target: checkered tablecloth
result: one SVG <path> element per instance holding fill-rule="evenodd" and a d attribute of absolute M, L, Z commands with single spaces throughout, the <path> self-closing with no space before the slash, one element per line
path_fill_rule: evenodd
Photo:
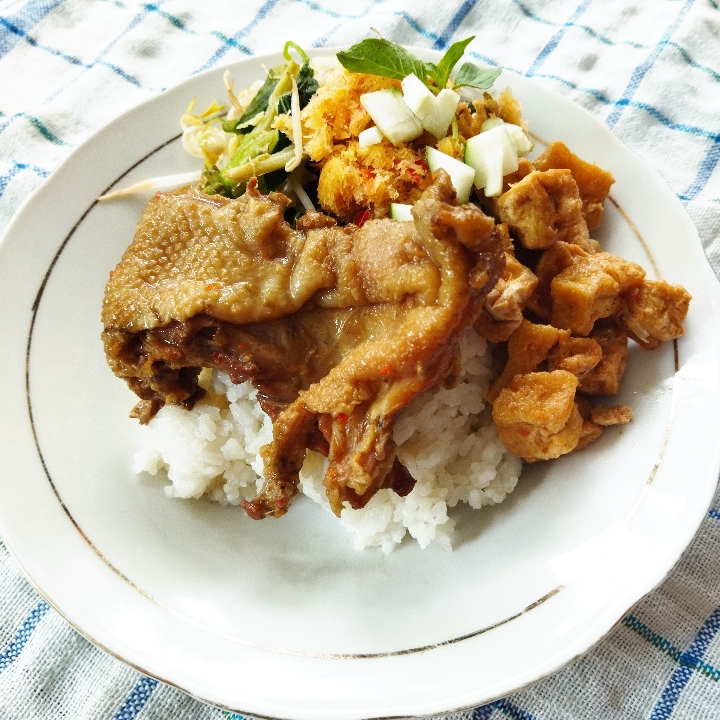
<path fill-rule="evenodd" d="M 326 0 L 156 0 L 0 0 L 0 233 L 18 207 L 83 139 L 125 110 L 204 69 L 255 54 L 277 51 L 288 37 L 306 47 L 349 44 L 368 36 L 374 27 L 386 38 L 408 44 L 442 49 L 455 40 L 477 34 L 470 49 L 479 62 L 501 65 L 526 75 L 586 108 L 662 174 L 694 219 L 712 266 L 720 272 L 720 11 L 716 0 L 356 0 L 351 3 Z M 648 719 L 654 720 L 720 718 L 720 499 L 718 495 L 690 549 L 663 585 L 637 605 L 601 644 L 553 676 L 515 694 L 458 716 L 475 720 Z M 0 544 L 0 720 L 97 719 L 213 719 L 239 717 L 203 704 L 127 667 L 84 640 L 33 591 L 4 547 Z"/>

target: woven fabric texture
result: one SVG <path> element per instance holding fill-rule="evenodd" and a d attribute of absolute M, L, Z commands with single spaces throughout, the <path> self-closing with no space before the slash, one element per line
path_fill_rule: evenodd
<path fill-rule="evenodd" d="M 312 0 L 218 0 L 211 3 L 173 0 L 0 0 L 0 234 L 21 204 L 86 137 L 123 112 L 202 70 L 253 55 L 275 51 L 289 38 L 306 47 L 347 45 L 370 35 L 373 27 L 389 40 L 441 50 L 457 39 L 477 35 L 469 50 L 479 63 L 500 65 L 527 76 L 584 107 L 662 174 L 696 223 L 710 263 L 720 275 L 720 14 L 716 0 L 395 0 L 356 0 L 352 3 Z M 554 720 L 594 718 L 668 720 L 720 718 L 720 495 L 715 501 L 690 548 L 662 586 L 641 601 L 599 645 L 558 673 L 506 698 L 453 717 L 477 720 Z M 34 592 L 5 548 L 0 544 L 0 720 L 44 720 L 51 718 L 134 720 L 192 719 L 215 720 L 240 716 L 216 709 L 132 670 L 84 640 Z"/>

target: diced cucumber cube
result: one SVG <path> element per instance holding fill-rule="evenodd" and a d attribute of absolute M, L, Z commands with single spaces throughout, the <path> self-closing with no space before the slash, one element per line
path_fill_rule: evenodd
<path fill-rule="evenodd" d="M 414 221 L 413 217 L 411 213 L 412 206 L 407 204 L 395 203 L 390 203 L 390 215 L 392 219 L 399 221 Z"/>
<path fill-rule="evenodd" d="M 507 124 L 502 124 L 469 139 L 466 144 L 464 157 L 465 163 L 475 170 L 474 183 L 477 188 L 485 188 L 486 197 L 495 197 L 501 194 L 504 176 L 518 169 L 518 156 L 513 141 L 506 130 Z"/>
<path fill-rule="evenodd" d="M 382 142 L 383 136 L 380 130 L 377 126 L 373 126 L 363 131 L 358 135 L 359 147 L 367 147 Z"/>
<path fill-rule="evenodd" d="M 395 88 L 391 88 L 361 95 L 359 100 L 383 135 L 395 145 L 415 139 L 423 133 L 423 126 L 407 105 L 400 91 Z"/>
<path fill-rule="evenodd" d="M 432 147 L 426 147 L 426 153 L 428 165 L 431 171 L 442 169 L 446 171 L 449 175 L 456 192 L 458 202 L 462 204 L 467 202 L 469 198 L 472 185 L 476 175 L 475 170 L 468 165 Z"/>
<path fill-rule="evenodd" d="M 417 116 L 424 128 L 438 139 L 445 137 L 460 100 L 460 96 L 452 90 L 444 89 L 436 96 L 412 73 L 402 81 L 403 94 L 406 102 L 411 111 Z"/>

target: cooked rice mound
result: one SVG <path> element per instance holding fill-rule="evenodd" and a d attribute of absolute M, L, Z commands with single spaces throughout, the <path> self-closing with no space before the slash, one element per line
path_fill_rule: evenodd
<path fill-rule="evenodd" d="M 388 489 L 378 491 L 363 509 L 344 508 L 339 519 L 352 534 L 355 549 L 379 546 L 386 553 L 392 551 L 408 533 L 425 549 L 432 541 L 449 550 L 455 523 L 447 511 L 462 501 L 477 509 L 501 502 L 516 485 L 522 462 L 504 449 L 483 398 L 494 378 L 486 342 L 471 328 L 460 338 L 461 368 L 458 383 L 451 389 L 440 387 L 419 397 L 399 416 L 394 433 L 399 458 L 417 481 L 414 488 L 405 498 Z M 257 391 L 248 383 L 234 385 L 224 373 L 215 373 L 206 399 L 189 411 L 173 406 L 164 406 L 144 429 L 145 447 L 135 455 L 133 470 L 154 475 L 165 469 L 171 484 L 164 489 L 169 497 L 198 498 L 204 495 L 221 504 L 235 504 L 254 498 L 262 484 L 262 462 L 258 449 L 272 440 L 272 423 L 257 402 Z M 326 459 L 309 451 L 300 477 L 302 493 L 329 509 L 322 482 Z"/>

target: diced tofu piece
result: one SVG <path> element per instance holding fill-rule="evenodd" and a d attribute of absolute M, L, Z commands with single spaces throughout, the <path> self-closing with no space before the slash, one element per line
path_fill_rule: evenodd
<path fill-rule="evenodd" d="M 684 334 L 683 325 L 692 296 L 681 285 L 673 285 L 661 280 L 645 280 L 637 290 L 628 294 L 619 317 L 620 321 L 627 330 L 630 337 L 647 349 L 655 348 L 659 343 L 680 337 Z"/>
<path fill-rule="evenodd" d="M 569 169 L 578 187 L 583 209 L 582 211 L 589 231 L 600 226 L 603 213 L 603 204 L 609 193 L 611 185 L 615 182 L 611 173 L 581 159 L 570 151 L 562 142 L 557 141 L 550 144 L 534 163 L 537 170 Z"/>
<path fill-rule="evenodd" d="M 535 273 L 538 279 L 538 284 L 533 294 L 528 300 L 527 308 L 546 321 L 550 321 L 552 314 L 552 301 L 550 290 L 552 280 L 561 272 L 572 265 L 576 257 L 585 257 L 588 253 L 577 245 L 561 242 L 557 242 L 542 253 L 535 269 Z"/>
<path fill-rule="evenodd" d="M 537 285 L 537 279 L 534 274 L 511 255 L 506 253 L 506 260 L 504 273 L 487 296 L 484 303 L 483 310 L 475 326 L 479 333 L 488 340 L 495 343 L 506 341 L 522 321 L 525 304 Z"/>
<path fill-rule="evenodd" d="M 572 265 L 561 272 L 551 281 L 552 313 L 552 324 L 560 328 L 568 328 L 574 335 L 586 336 L 590 333 L 596 320 L 616 314 L 622 307 L 624 295 L 630 291 L 641 286 L 646 272 L 638 265 L 609 253 L 597 253 L 583 257 L 577 258 Z"/>
<path fill-rule="evenodd" d="M 601 361 L 580 381 L 579 389 L 583 394 L 601 396 L 611 396 L 618 393 L 621 380 L 625 371 L 628 357 L 627 338 L 625 331 L 613 322 L 607 322 L 596 326 L 589 336 L 600 344 L 603 353 Z"/>
<path fill-rule="evenodd" d="M 547 359 L 547 371 L 562 370 L 570 372 L 580 379 L 593 369 L 601 361 L 603 353 L 602 349 L 598 342 L 590 338 L 578 338 L 570 336 L 561 336 L 556 345 L 549 351 Z"/>
<path fill-rule="evenodd" d="M 575 449 L 577 451 L 583 449 L 596 440 L 602 435 L 603 427 L 591 421 L 591 414 L 594 407 L 590 401 L 581 395 L 576 394 L 575 401 L 577 405 L 583 421 L 579 442 Z"/>
<path fill-rule="evenodd" d="M 533 172 L 526 176 L 510 188 L 497 199 L 496 206 L 500 220 L 508 224 L 524 247 L 530 249 L 544 249 L 550 247 L 555 241 L 563 241 L 577 244 L 584 248 L 590 244 L 588 232 L 582 213 L 582 205 L 577 186 L 569 170 L 551 170 L 544 172 Z"/>
<path fill-rule="evenodd" d="M 590 418 L 592 422 L 603 427 L 626 424 L 632 421 L 633 415 L 631 408 L 623 405 L 618 405 L 612 407 L 596 406 L 592 408 Z"/>
<path fill-rule="evenodd" d="M 575 449 L 579 441 L 584 421 L 574 400 L 578 380 L 573 374 L 558 369 L 553 372 L 539 372 L 514 377 L 510 384 L 500 392 L 493 406 L 493 419 L 498 427 L 499 436 L 508 450 L 530 462 L 556 458 Z"/>
<path fill-rule="evenodd" d="M 602 435 L 603 430 L 602 426 L 585 419 L 582 424 L 581 432 L 579 440 L 575 450 L 576 451 L 583 449 L 595 441 Z"/>
<path fill-rule="evenodd" d="M 524 319 L 508 340 L 508 361 L 502 373 L 487 394 L 488 401 L 493 403 L 502 389 L 507 386 L 516 375 L 525 375 L 534 371 L 547 357 L 550 350 L 562 336 L 569 336 L 569 332 L 556 329 L 549 325 L 534 324 Z"/>
<path fill-rule="evenodd" d="M 504 176 L 503 181 L 503 192 L 507 191 L 511 186 L 517 183 L 531 173 L 535 171 L 535 169 L 530 161 L 525 158 L 520 158 L 518 161 L 518 166 L 517 170 Z"/>

